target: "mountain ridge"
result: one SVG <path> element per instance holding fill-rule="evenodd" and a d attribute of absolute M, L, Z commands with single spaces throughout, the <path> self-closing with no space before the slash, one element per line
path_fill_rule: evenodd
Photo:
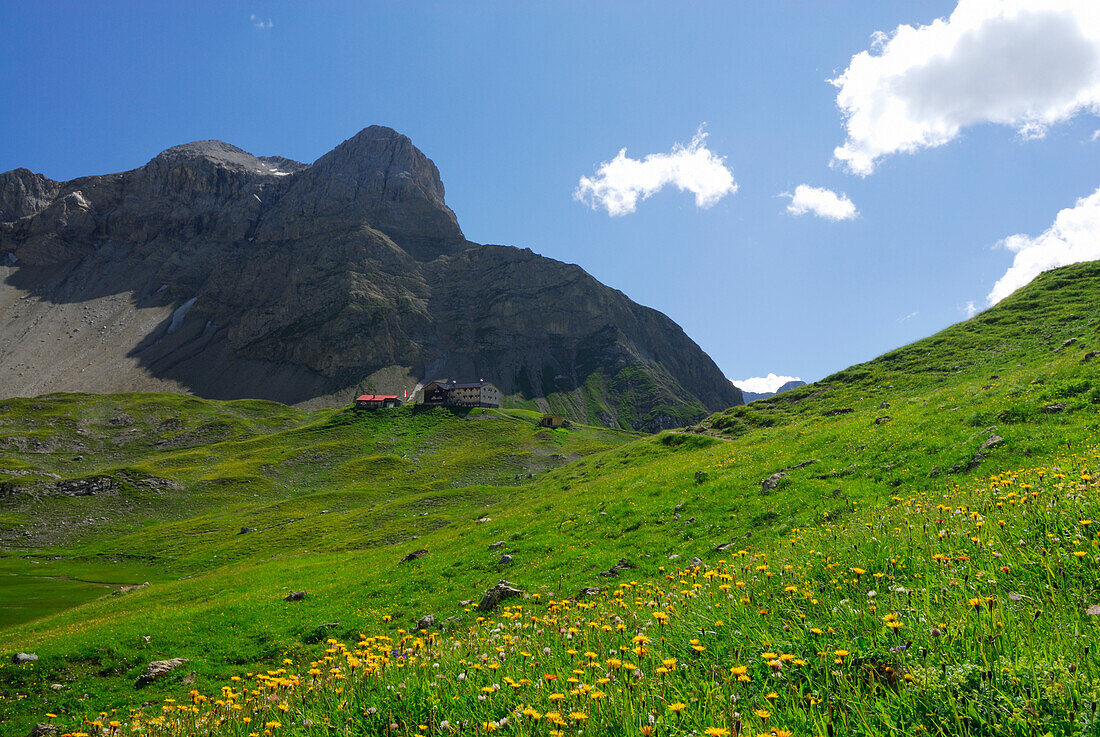
<path fill-rule="evenodd" d="M 487 377 L 500 385 L 511 402 L 601 424 L 646 429 L 680 426 L 742 401 L 715 364 L 674 322 L 595 280 L 582 269 L 509 246 L 484 246 L 467 241 L 449 207 L 438 169 L 407 137 L 383 126 L 370 126 L 308 165 L 281 157 L 259 157 L 221 141 L 198 141 L 171 147 L 135 170 L 58 182 L 21 168 L 0 175 L 0 316 L 12 337 L 0 343 L 1 394 L 21 397 L 53 391 L 182 391 L 217 399 L 256 397 L 309 406 L 338 405 L 363 390 L 414 391 L 424 382 L 445 375 Z"/>
<path fill-rule="evenodd" d="M 784 392 L 801 386 L 805 386 L 807 382 L 797 379 L 784 383 L 772 392 L 753 392 L 742 389 L 742 395 L 745 403 L 771 397 Z"/>

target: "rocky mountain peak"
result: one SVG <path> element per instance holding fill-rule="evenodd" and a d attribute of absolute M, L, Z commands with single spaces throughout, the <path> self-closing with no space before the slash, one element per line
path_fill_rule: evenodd
<path fill-rule="evenodd" d="M 177 159 L 208 158 L 229 163 L 245 164 L 255 162 L 256 158 L 244 150 L 230 144 L 216 140 L 201 140 L 172 146 L 159 154 L 156 159 L 172 160 Z"/>
<path fill-rule="evenodd" d="M 388 127 L 375 125 L 365 128 L 357 134 L 339 145 L 314 163 L 313 168 L 333 177 L 350 177 L 363 184 L 369 184 L 383 178 L 397 178 L 409 180 L 419 191 L 422 196 L 440 206 L 444 206 L 444 187 L 437 169 L 433 162 L 416 147 L 408 137 Z"/>
<path fill-rule="evenodd" d="M 285 214 L 282 221 L 296 233 L 308 221 L 309 227 L 353 229 L 365 224 L 383 233 L 417 260 L 426 261 L 463 249 L 467 244 L 453 212 L 445 205 L 443 185 L 437 167 L 407 137 L 387 127 L 371 125 L 320 158 L 296 177 L 279 203 Z"/>
<path fill-rule="evenodd" d="M 146 167 L 158 168 L 184 166 L 206 163 L 219 167 L 263 175 L 286 176 L 307 167 L 306 165 L 283 157 L 257 157 L 233 145 L 217 140 L 203 140 L 174 146 L 160 153 Z"/>
<path fill-rule="evenodd" d="M 507 395 L 583 421 L 652 429 L 679 425 L 741 401 L 740 392 L 725 380 L 713 362 L 667 317 L 632 302 L 576 267 L 507 246 L 480 246 L 467 241 L 446 203 L 438 169 L 408 138 L 389 128 L 372 125 L 309 165 L 277 157 L 259 157 L 221 141 L 198 141 L 167 149 L 139 169 L 58 183 L 21 168 L 0 177 L 0 397 L 55 391 L 182 390 L 217 398 L 260 397 L 307 404 L 338 403 L 365 391 L 404 392 L 438 376 L 487 377 Z"/>
<path fill-rule="evenodd" d="M 0 222 L 11 221 L 32 215 L 46 208 L 58 193 L 59 184 L 40 174 L 34 173 L 24 168 L 20 168 L 0 174 Z"/>

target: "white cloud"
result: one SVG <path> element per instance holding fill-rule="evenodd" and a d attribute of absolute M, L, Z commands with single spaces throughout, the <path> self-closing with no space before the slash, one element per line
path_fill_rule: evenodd
<path fill-rule="evenodd" d="M 856 207 L 848 197 L 842 193 L 838 195 L 831 190 L 802 184 L 797 187 L 793 193 L 781 193 L 792 200 L 787 207 L 787 212 L 797 216 L 809 213 L 831 220 L 840 221 L 855 218 L 858 214 Z"/>
<path fill-rule="evenodd" d="M 970 318 L 977 314 L 979 310 L 974 301 L 967 301 L 967 302 L 964 308 L 964 311 L 967 317 Z"/>
<path fill-rule="evenodd" d="M 261 30 L 270 30 L 273 26 L 273 21 L 270 19 L 263 19 L 255 14 L 251 14 L 250 19 L 254 27 Z"/>
<path fill-rule="evenodd" d="M 942 145 L 956 138 L 965 127 L 986 123 L 1013 126 L 1024 139 L 1044 136 L 1048 127 L 1082 112 L 1100 113 L 1100 13 L 1095 0 L 961 0 L 950 16 L 920 27 L 901 25 L 890 34 L 875 33 L 871 50 L 854 55 L 845 71 L 830 82 L 838 88 L 837 103 L 846 120 L 847 141 L 834 151 L 834 162 L 859 175 L 869 175 L 882 156 Z"/>
<path fill-rule="evenodd" d="M 1074 207 L 1061 210 L 1051 227 L 1035 238 L 1019 234 L 1008 237 L 999 244 L 1015 254 L 1012 265 L 997 282 L 987 297 L 987 304 L 992 305 L 1000 301 L 1044 271 L 1061 266 L 1100 259 L 1100 188 L 1092 194 L 1078 200 Z"/>
<path fill-rule="evenodd" d="M 621 216 L 635 211 L 639 199 L 646 199 L 670 184 L 694 194 L 697 207 L 708 208 L 725 196 L 736 192 L 738 188 L 731 171 L 725 164 L 725 158 L 714 154 L 705 145 L 706 134 L 701 126 L 688 146 L 676 143 L 669 153 L 648 154 L 642 161 L 628 157 L 624 147 L 614 159 L 600 164 L 594 177 L 582 176 L 574 193 L 574 198 L 596 209 L 605 208 L 610 216 Z"/>
<path fill-rule="evenodd" d="M 914 311 L 910 313 L 899 318 L 898 317 L 898 322 L 904 322 L 914 318 L 919 315 L 919 311 Z"/>
<path fill-rule="evenodd" d="M 800 377 L 782 376 L 778 376 L 773 373 L 769 373 L 766 377 L 755 377 L 738 380 L 732 380 L 732 383 L 741 390 L 756 393 L 774 393 L 784 384 L 791 381 L 801 381 Z"/>

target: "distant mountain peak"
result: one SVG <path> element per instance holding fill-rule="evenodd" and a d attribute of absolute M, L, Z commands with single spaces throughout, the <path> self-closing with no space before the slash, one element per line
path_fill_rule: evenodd
<path fill-rule="evenodd" d="M 806 385 L 807 382 L 797 379 L 792 379 L 777 386 L 774 391 L 762 390 L 764 391 L 753 391 L 746 389 L 735 381 L 734 384 L 741 388 L 744 401 L 745 403 L 774 396 L 798 387 Z M 785 377 L 774 377 L 774 375 L 769 376 L 776 378 L 787 378 Z M 754 388 L 760 389 L 763 387 L 754 386 Z"/>
<path fill-rule="evenodd" d="M 256 158 L 243 149 L 219 140 L 200 140 L 173 146 L 163 151 L 154 158 L 200 157 L 223 158 L 228 161 L 238 157 Z"/>
<path fill-rule="evenodd" d="M 281 156 L 265 157 L 258 157 L 238 147 L 219 140 L 202 140 L 170 147 L 159 154 L 145 166 L 153 168 L 183 166 L 197 162 L 206 162 L 219 167 L 240 171 L 281 176 L 285 176 L 307 168 L 307 165 Z"/>

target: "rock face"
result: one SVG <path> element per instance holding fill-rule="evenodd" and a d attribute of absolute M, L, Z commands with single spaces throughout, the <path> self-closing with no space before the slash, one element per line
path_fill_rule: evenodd
<path fill-rule="evenodd" d="M 492 611 L 500 602 L 513 597 L 522 596 L 523 592 L 508 581 L 501 579 L 497 584 L 487 590 L 477 607 L 478 610 L 484 612 Z"/>
<path fill-rule="evenodd" d="M 679 426 L 741 401 L 740 393 L 674 322 L 598 282 L 581 269 L 513 247 L 480 245 L 467 241 L 445 199 L 437 167 L 404 135 L 373 125 L 308 166 L 282 157 L 257 157 L 228 144 L 210 140 L 169 148 L 140 169 L 60 183 L 22 169 L 0 174 L 0 384 L 0 396 L 29 396 L 52 391 L 183 391 L 221 399 L 255 397 L 311 406 L 337 405 L 368 389 L 401 394 L 439 376 L 488 379 L 513 398 L 535 400 L 540 407 L 587 422 L 652 429 Z"/>
<path fill-rule="evenodd" d="M 149 663 L 145 671 L 139 678 L 138 684 L 146 684 L 166 675 L 189 661 L 187 658 L 173 658 L 168 660 L 154 661 Z"/>

